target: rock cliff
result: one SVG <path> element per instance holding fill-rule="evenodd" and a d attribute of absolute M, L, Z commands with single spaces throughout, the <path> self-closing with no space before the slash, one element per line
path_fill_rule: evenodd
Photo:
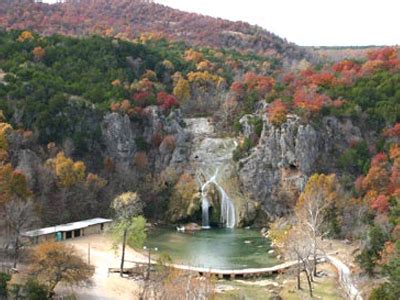
<path fill-rule="evenodd" d="M 239 176 L 242 189 L 248 197 L 255 200 L 261 204 L 264 211 L 270 216 L 280 216 L 288 212 L 294 205 L 298 195 L 302 191 L 309 175 L 316 172 L 334 172 L 338 157 L 348 148 L 350 144 L 361 139 L 361 131 L 348 120 L 339 121 L 336 117 L 325 117 L 317 124 L 304 124 L 297 115 L 288 115 L 287 121 L 278 127 L 272 125 L 264 113 L 263 122 L 263 129 L 258 143 L 251 151 L 249 155 L 239 161 Z M 244 136 L 252 134 L 251 127 L 248 123 L 249 116 L 245 116 L 241 121 Z"/>
<path fill-rule="evenodd" d="M 104 155 L 112 159 L 119 170 L 135 170 L 135 156 L 139 153 L 145 153 L 148 161 L 148 165 L 151 170 L 159 172 L 171 165 L 179 168 L 181 164 L 185 163 L 187 158 L 188 138 L 186 133 L 183 127 L 184 123 L 179 110 L 173 111 L 166 117 L 158 107 L 153 106 L 146 108 L 145 116 L 140 122 L 130 120 L 129 116 L 116 113 L 110 113 L 105 116 L 102 125 L 102 136 L 105 146 L 105 151 Z"/>

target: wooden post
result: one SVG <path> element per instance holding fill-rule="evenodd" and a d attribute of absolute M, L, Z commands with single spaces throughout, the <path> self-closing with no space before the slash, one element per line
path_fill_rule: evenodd
<path fill-rule="evenodd" d="M 90 241 L 88 244 L 88 263 L 90 266 Z"/>
<path fill-rule="evenodd" d="M 148 269 L 146 278 L 148 281 L 150 277 L 151 261 L 151 255 L 150 248 L 148 248 Z"/>
<path fill-rule="evenodd" d="M 123 235 L 122 252 L 121 262 L 120 271 L 120 276 L 123 277 L 123 271 L 125 256 L 125 250 L 127 234 L 127 229 L 125 229 Z"/>

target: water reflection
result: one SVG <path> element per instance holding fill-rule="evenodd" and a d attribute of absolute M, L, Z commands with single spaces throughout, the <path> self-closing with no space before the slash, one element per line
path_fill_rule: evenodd
<path fill-rule="evenodd" d="M 169 253 L 175 263 L 189 264 L 194 266 L 227 269 L 236 268 L 267 267 L 276 264 L 276 259 L 267 252 L 271 249 L 269 241 L 261 237 L 260 233 L 255 230 L 233 229 L 218 229 L 204 230 L 192 233 L 181 233 L 173 229 L 161 228 L 149 233 L 147 244 L 151 247 L 158 247 L 161 252 Z"/>

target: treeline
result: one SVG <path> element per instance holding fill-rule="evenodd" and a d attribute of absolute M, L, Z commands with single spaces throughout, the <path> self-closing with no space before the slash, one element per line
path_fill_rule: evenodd
<path fill-rule="evenodd" d="M 68 1 L 62 4 L 51 5 L 29 1 L 22 1 L 4 2 L 0 3 L 1 20 L 0 25 L 6 28 L 21 29 L 28 28 L 32 30 L 46 34 L 58 33 L 67 35 L 100 34 L 114 35 L 132 39 L 143 33 L 155 33 L 179 41 L 185 41 L 195 46 L 206 46 L 219 48 L 224 47 L 282 58 L 298 59 L 305 55 L 305 51 L 296 46 L 261 28 L 242 22 L 233 22 L 221 19 L 181 11 L 148 1 L 137 0 L 133 1 L 127 0 L 118 0 L 108 1 L 104 0 Z"/>
<path fill-rule="evenodd" d="M 218 51 L 206 48 L 195 50 L 181 43 L 170 43 L 163 39 L 154 39 L 150 36 L 145 36 L 133 43 L 115 39 L 96 36 L 80 39 L 57 35 L 42 37 L 28 31 L 0 31 L 0 68 L 1 72 L 0 97 L 0 109 L 14 127 L 32 130 L 36 130 L 40 143 L 61 142 L 68 137 L 74 140 L 79 150 L 86 151 L 96 142 L 99 136 L 99 125 L 102 114 L 110 109 L 129 113 L 131 117 L 140 119 L 140 114 L 143 108 L 149 105 L 158 105 L 166 109 L 181 104 L 190 98 L 192 92 L 220 88 L 230 84 L 235 76 L 248 69 L 253 69 L 263 72 L 270 72 L 280 66 L 276 60 L 269 60 L 253 55 L 242 55 L 236 52 L 224 50 Z"/>

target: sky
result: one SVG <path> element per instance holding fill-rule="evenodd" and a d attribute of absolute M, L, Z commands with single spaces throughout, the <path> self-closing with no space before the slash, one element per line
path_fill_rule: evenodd
<path fill-rule="evenodd" d="M 302 46 L 355 46 L 378 45 L 400 45 L 400 0 L 154 0 L 156 2 L 186 11 L 194 12 L 235 21 L 243 21 L 258 25 L 290 41 Z M 55 2 L 55 0 L 45 0 L 42 2 Z"/>

